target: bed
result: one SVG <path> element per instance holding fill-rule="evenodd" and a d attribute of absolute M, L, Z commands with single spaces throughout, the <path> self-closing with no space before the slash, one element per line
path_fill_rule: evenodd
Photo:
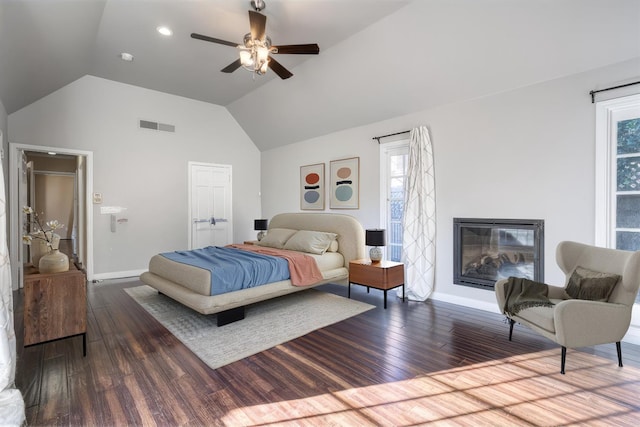
<path fill-rule="evenodd" d="M 340 214 L 310 213 L 285 213 L 274 216 L 270 221 L 267 239 L 271 230 L 273 239 L 281 229 L 297 231 L 312 231 L 336 234 L 337 247 L 333 244 L 335 251 L 327 250 L 326 255 L 311 254 L 316 260 L 321 273 L 321 280 L 306 286 L 294 286 L 290 279 L 273 282 L 259 286 L 216 295 L 210 295 L 211 271 L 182 264 L 159 255 L 154 255 L 149 262 L 149 270 L 140 276 L 141 280 L 161 293 L 202 314 L 211 314 L 218 313 L 218 325 L 226 324 L 244 317 L 244 307 L 257 302 L 304 290 L 319 285 L 329 283 L 348 284 L 348 262 L 366 257 L 364 231 L 360 223 L 352 216 Z M 300 232 L 296 238 L 305 234 Z"/>

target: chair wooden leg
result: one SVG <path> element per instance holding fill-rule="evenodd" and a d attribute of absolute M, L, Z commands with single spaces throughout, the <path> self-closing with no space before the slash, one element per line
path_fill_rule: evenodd
<path fill-rule="evenodd" d="M 509 332 L 509 341 L 513 340 L 512 339 L 513 330 L 515 322 L 515 321 L 509 318 L 508 320 L 509 320 L 510 329 Z"/>
<path fill-rule="evenodd" d="M 619 367 L 623 367 L 621 349 L 621 343 L 618 341 L 616 344 L 618 359 Z"/>
<path fill-rule="evenodd" d="M 566 352 L 567 350 L 565 346 L 562 346 L 561 353 L 561 374 L 565 375 L 565 370 Z"/>

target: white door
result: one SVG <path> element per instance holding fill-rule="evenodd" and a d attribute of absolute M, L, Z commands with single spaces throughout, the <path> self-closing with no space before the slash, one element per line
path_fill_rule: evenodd
<path fill-rule="evenodd" d="M 232 243 L 233 238 L 232 221 L 232 180 L 231 165 L 223 165 L 189 162 L 189 205 L 190 219 L 189 248 L 193 249 L 211 246 L 222 246 Z"/>

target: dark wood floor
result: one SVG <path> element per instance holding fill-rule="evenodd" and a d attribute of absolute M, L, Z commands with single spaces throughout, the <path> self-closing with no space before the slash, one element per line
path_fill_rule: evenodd
<path fill-rule="evenodd" d="M 22 300 L 20 292 L 14 293 L 18 350 L 17 385 L 24 394 L 29 425 L 415 425 L 429 423 L 479 425 L 566 425 L 570 424 L 637 425 L 640 420 L 640 347 L 623 343 L 624 368 L 617 367 L 614 345 L 568 351 L 567 375 L 559 375 L 560 350 L 555 344 L 517 325 L 512 343 L 507 340 L 508 328 L 501 316 L 437 301 L 404 303 L 391 299 L 387 311 L 382 309 L 382 293 L 354 286 L 351 297 L 379 306 L 365 313 L 216 370 L 211 370 L 124 292 L 122 288 L 142 285 L 136 281 L 89 284 L 88 299 L 89 308 L 88 355 L 82 358 L 82 340 L 78 337 L 30 347 L 22 348 Z M 329 284 L 324 290 L 345 295 L 346 288 Z"/>

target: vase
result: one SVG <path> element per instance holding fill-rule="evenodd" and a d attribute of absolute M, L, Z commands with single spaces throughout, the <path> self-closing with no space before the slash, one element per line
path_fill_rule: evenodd
<path fill-rule="evenodd" d="M 57 249 L 52 249 L 49 253 L 41 257 L 38 265 L 38 269 L 41 274 L 48 274 L 53 273 L 64 272 L 69 270 L 69 260 L 67 255 L 61 252 Z"/>
<path fill-rule="evenodd" d="M 48 245 L 43 232 L 39 231 L 31 234 L 33 238 L 30 246 L 31 260 L 34 267 L 39 267 L 39 261 L 41 257 L 45 255 L 49 252 L 50 248 Z M 60 236 L 57 234 L 50 231 L 47 234 L 47 238 L 51 243 L 51 249 L 59 249 Z"/>

